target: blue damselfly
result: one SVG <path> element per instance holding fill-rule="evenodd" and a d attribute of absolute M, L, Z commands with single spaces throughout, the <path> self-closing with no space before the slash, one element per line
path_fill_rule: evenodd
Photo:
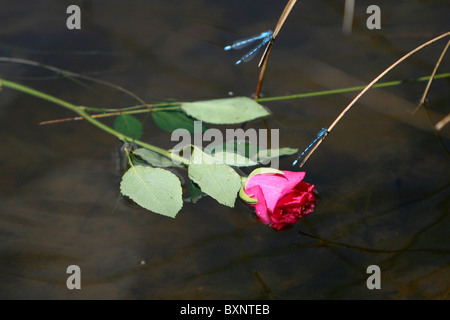
<path fill-rule="evenodd" d="M 266 46 L 269 42 L 273 40 L 272 36 L 273 32 L 269 30 L 245 39 L 235 41 L 232 45 L 228 45 L 223 49 L 227 51 L 233 49 L 238 50 L 244 48 L 253 44 L 258 41 L 260 41 L 258 45 L 241 57 L 235 64 L 237 65 L 243 62 L 247 62 L 253 59 L 262 48 Z"/>
<path fill-rule="evenodd" d="M 315 146 L 322 140 L 326 137 L 329 131 L 325 128 L 322 128 L 315 139 L 312 141 L 298 157 L 293 163 L 292 166 L 295 166 L 301 160 L 299 167 L 300 166 L 301 167 L 306 161 L 309 157 L 310 153 L 316 148 L 312 148 Z"/>

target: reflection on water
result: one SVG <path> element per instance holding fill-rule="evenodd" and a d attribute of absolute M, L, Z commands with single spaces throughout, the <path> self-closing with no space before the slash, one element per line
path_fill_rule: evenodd
<path fill-rule="evenodd" d="M 306 164 L 306 181 L 315 185 L 320 194 L 317 210 L 288 232 L 278 233 L 255 221 L 249 208 L 239 201 L 234 209 L 219 205 L 209 197 L 187 205 L 175 220 L 151 213 L 123 200 L 119 193 L 120 176 L 109 158 L 118 141 L 82 121 L 38 127 L 40 121 L 72 116 L 60 108 L 8 90 L 0 91 L 1 186 L 0 241 L 0 297 L 65 299 L 94 298 L 117 299 L 294 299 L 325 298 L 402 299 L 407 298 L 448 299 L 450 284 L 448 227 L 450 202 L 449 158 L 435 137 L 423 112 L 411 113 L 424 88 L 423 83 L 372 91 L 347 115 Z M 65 5 L 52 1 L 41 1 L 41 8 L 32 1 L 2 3 L 0 55 L 26 58 L 95 76 L 125 87 L 151 103 L 171 98 L 190 100 L 225 96 L 230 92 L 250 96 L 255 89 L 258 70 L 251 63 L 236 67 L 233 58 L 222 51 L 225 44 L 273 27 L 284 5 L 270 1 L 253 2 L 229 1 L 150 2 L 134 0 L 126 3 L 113 0 L 107 8 L 98 1 L 87 1 L 82 31 L 72 33 L 65 29 Z M 332 1 L 303 2 L 294 9 L 274 46 L 263 90 L 266 97 L 365 84 L 406 52 L 448 29 L 448 3 L 444 0 L 429 3 L 421 1 L 381 5 L 383 21 L 380 32 L 365 29 L 365 6 L 358 1 L 352 36 L 341 35 L 342 4 Z M 328 125 L 355 94 L 267 103 L 275 115 L 268 124 L 280 129 L 281 145 L 302 148 L 308 144 L 320 128 Z M 77 84 L 37 68 L 0 64 L 0 75 L 83 105 L 117 107 L 136 103 L 129 98 L 89 83 Z M 430 74 L 443 47 L 443 42 L 414 57 L 392 73 L 388 80 L 412 78 Z M 449 111 L 449 80 L 439 80 L 432 83 L 430 111 L 435 122 Z M 73 264 L 81 266 L 82 290 L 70 292 L 66 287 L 66 267 Z M 145 140 L 171 148 L 170 138 L 145 119 Z M 381 290 L 367 290 L 367 266 L 380 265 L 382 276 Z M 281 160 L 281 169 L 290 168 L 292 158 Z M 448 147 L 449 132 L 447 127 L 441 133 Z M 440 71 L 448 72 L 448 59 L 443 60 Z"/>

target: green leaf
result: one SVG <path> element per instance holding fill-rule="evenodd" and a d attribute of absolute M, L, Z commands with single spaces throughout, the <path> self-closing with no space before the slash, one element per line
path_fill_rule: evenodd
<path fill-rule="evenodd" d="M 254 166 L 258 164 L 252 159 L 256 159 L 258 147 L 250 144 L 246 142 L 228 142 L 220 144 L 213 146 L 207 146 L 204 151 L 212 156 L 217 161 L 215 162 L 226 164 L 232 166 L 243 167 Z"/>
<path fill-rule="evenodd" d="M 206 195 L 204 192 L 202 192 L 200 188 L 193 182 L 191 182 L 189 188 L 189 198 L 185 199 L 186 202 L 190 202 L 195 203 L 201 198 Z"/>
<path fill-rule="evenodd" d="M 234 97 L 229 98 L 192 102 L 181 103 L 182 110 L 195 119 L 201 120 L 208 123 L 219 124 L 236 124 L 252 120 L 263 117 L 269 116 L 270 114 L 266 109 L 254 100 L 246 97 Z"/>
<path fill-rule="evenodd" d="M 205 149 L 205 151 L 211 153 L 209 154 L 213 154 L 216 152 L 233 152 L 245 157 L 250 158 L 255 158 L 255 156 L 258 152 L 258 145 L 253 145 L 247 142 L 239 141 L 234 141 L 232 142 L 226 142 L 220 145 L 208 146 Z"/>
<path fill-rule="evenodd" d="M 182 189 L 180 179 L 172 173 L 163 169 L 146 166 L 137 165 L 130 168 L 124 175 L 121 182 L 120 187 L 122 194 L 129 197 L 139 205 L 151 211 L 170 217 L 174 218 L 181 209 L 183 204 L 182 197 Z"/>
<path fill-rule="evenodd" d="M 217 163 L 220 163 L 225 164 L 231 166 L 242 167 L 255 166 L 258 164 L 254 161 L 248 158 L 236 153 L 226 152 L 215 152 L 212 156 Z"/>
<path fill-rule="evenodd" d="M 286 148 L 276 149 L 259 150 L 258 155 L 258 162 L 261 163 L 265 163 L 269 160 L 276 157 L 280 157 L 292 155 L 297 153 L 298 149 L 297 148 L 293 148 L 285 147 Z M 256 160 L 253 157 L 252 160 Z"/>
<path fill-rule="evenodd" d="M 161 129 L 171 133 L 175 130 L 181 128 L 188 130 L 190 133 L 194 133 L 194 123 L 195 119 L 189 117 L 184 113 L 180 111 L 155 111 L 151 113 L 154 121 Z M 202 133 L 208 128 L 202 125 Z"/>
<path fill-rule="evenodd" d="M 285 156 L 289 156 L 297 153 L 300 150 L 297 148 L 292 148 L 287 147 L 283 148 L 280 148 L 278 151 L 280 157 Z"/>
<path fill-rule="evenodd" d="M 183 167 L 183 165 L 177 164 L 175 164 L 172 160 L 161 155 L 155 152 L 145 148 L 140 148 L 132 152 L 134 155 L 138 156 L 151 165 L 155 167 Z"/>
<path fill-rule="evenodd" d="M 122 114 L 115 119 L 114 124 L 114 128 L 115 130 L 132 138 L 137 140 L 141 138 L 143 133 L 143 128 L 142 124 L 138 119 L 133 116 L 126 114 Z"/>
<path fill-rule="evenodd" d="M 216 163 L 212 157 L 204 153 L 201 149 L 194 147 L 191 157 L 191 162 L 188 170 L 189 178 L 195 182 L 201 189 L 201 190 L 215 199 L 220 203 L 229 207 L 233 207 L 239 190 L 241 186 L 241 179 L 234 169 L 227 165 Z"/>

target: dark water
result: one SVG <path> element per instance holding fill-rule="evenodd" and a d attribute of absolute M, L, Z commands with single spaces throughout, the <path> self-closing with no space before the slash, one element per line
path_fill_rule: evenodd
<path fill-rule="evenodd" d="M 307 181 L 315 185 L 320 194 L 317 210 L 287 232 L 278 233 L 252 219 L 250 209 L 238 201 L 235 208 L 224 207 L 207 197 L 194 204 L 186 204 L 175 220 L 129 205 L 119 194 L 120 176 L 111 157 L 119 141 L 83 121 L 41 126 L 38 122 L 72 116 L 70 111 L 4 88 L 0 93 L 0 297 L 18 299 L 350 299 L 448 299 L 450 286 L 449 224 L 450 200 L 450 161 L 422 109 L 412 114 L 426 86 L 424 82 L 372 90 L 346 115 L 305 166 Z M 225 97 L 230 94 L 251 96 L 255 90 L 258 73 L 255 61 L 237 67 L 233 64 L 240 54 L 223 52 L 224 44 L 274 27 L 286 1 L 200 1 L 72 1 L 82 7 L 82 30 L 66 30 L 66 1 L 0 1 L 0 55 L 33 60 L 105 80 L 127 88 L 149 103 L 168 99 L 191 100 Z M 342 35 L 343 1 L 299 1 L 284 26 L 272 52 L 263 88 L 264 97 L 365 85 L 404 54 L 432 38 L 449 30 L 449 0 L 423 1 L 357 1 L 352 35 Z M 322 127 L 328 126 L 357 93 L 265 103 L 275 115 L 268 122 L 271 127 L 280 129 L 280 146 L 305 147 Z M 0 76 L 25 84 L 76 104 L 103 107 L 123 107 L 135 104 L 134 100 L 117 91 L 83 81 L 84 86 L 42 69 L 14 64 L 0 63 Z M 385 81 L 429 76 L 447 40 L 429 46 L 385 77 Z M 428 96 L 431 119 L 435 123 L 450 111 L 450 81 L 434 80 Z M 167 148 L 173 147 L 170 136 L 157 128 L 149 117 L 144 118 L 145 141 Z M 378 4 L 381 9 L 381 30 L 366 29 L 367 5 Z M 80 265 L 82 289 L 70 291 L 66 286 L 68 265 Z M 369 290 L 366 286 L 368 265 L 378 265 L 381 270 L 381 290 Z M 450 125 L 441 130 L 442 143 L 449 148 Z M 437 72 L 449 72 L 448 53 Z M 281 161 L 280 169 L 290 169 L 292 157 Z"/>

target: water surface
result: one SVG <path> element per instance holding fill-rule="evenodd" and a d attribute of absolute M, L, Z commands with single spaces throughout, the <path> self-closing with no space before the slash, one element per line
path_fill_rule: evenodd
<path fill-rule="evenodd" d="M 347 114 L 304 167 L 307 181 L 315 185 L 320 195 L 317 210 L 287 232 L 276 232 L 254 220 L 250 209 L 238 201 L 234 209 L 222 206 L 207 197 L 194 204 L 186 204 L 175 220 L 148 212 L 122 199 L 119 192 L 120 175 L 112 159 L 119 141 L 83 121 L 39 126 L 41 121 L 70 117 L 71 113 L 59 107 L 4 88 L 0 93 L 0 297 L 4 299 L 428 299 L 447 299 L 450 286 L 449 226 L 450 196 L 449 158 L 436 137 L 423 110 L 413 113 L 426 83 L 415 83 L 384 89 L 373 89 Z M 0 55 L 32 60 L 96 77 L 127 88 L 150 103 L 171 99 L 189 101 L 238 95 L 251 96 L 255 91 L 258 72 L 255 61 L 235 67 L 239 52 L 224 52 L 223 47 L 235 40 L 273 28 L 283 8 L 284 1 L 98 1 L 78 1 L 82 9 L 82 30 L 66 30 L 66 4 L 60 1 L 3 1 L 0 16 Z M 382 30 L 367 30 L 366 25 L 368 1 L 357 1 L 352 35 L 342 35 L 343 1 L 300 1 L 285 24 L 272 52 L 262 92 L 267 97 L 367 84 L 392 63 L 417 46 L 449 30 L 449 1 L 380 1 Z M 304 148 L 322 127 L 328 126 L 357 93 L 346 94 L 266 103 L 273 113 L 269 126 L 280 129 L 280 146 Z M 103 107 L 124 107 L 137 103 L 132 98 L 96 84 L 80 85 L 51 72 L 33 67 L 1 63 L 1 76 L 46 92 L 76 104 Z M 446 43 L 442 41 L 423 50 L 389 74 L 385 80 L 409 79 L 429 75 Z M 439 120 L 450 111 L 449 79 L 433 81 L 428 97 L 433 123 Z M 146 142 L 169 148 L 173 146 L 169 135 L 156 128 L 150 117 L 143 116 Z M 82 269 L 82 290 L 69 291 L 66 286 L 66 267 L 75 264 Z M 379 265 L 382 276 L 381 290 L 367 290 L 367 266 Z M 449 125 L 441 131 L 442 141 L 449 149 Z M 281 160 L 280 169 L 289 169 L 294 157 Z M 438 72 L 449 72 L 449 57 L 444 59 Z M 259 129 L 263 124 L 256 122 L 248 125 Z"/>

